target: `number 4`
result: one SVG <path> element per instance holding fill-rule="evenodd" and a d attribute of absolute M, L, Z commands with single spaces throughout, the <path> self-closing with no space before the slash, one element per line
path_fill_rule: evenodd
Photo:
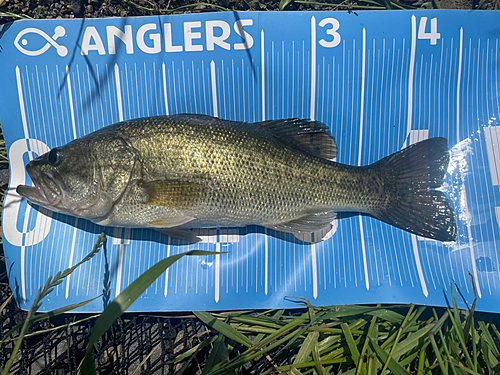
<path fill-rule="evenodd" d="M 429 39 L 431 45 L 435 45 L 437 44 L 437 40 L 441 38 L 441 34 L 437 32 L 437 18 L 432 18 L 431 21 L 431 25 L 430 29 L 431 29 L 429 33 L 425 31 L 427 22 L 427 17 L 421 17 L 419 27 L 418 35 L 418 39 Z"/>

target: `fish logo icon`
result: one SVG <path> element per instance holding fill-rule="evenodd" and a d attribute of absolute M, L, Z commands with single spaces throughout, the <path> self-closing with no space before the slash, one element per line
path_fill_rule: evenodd
<path fill-rule="evenodd" d="M 56 41 L 59 37 L 65 36 L 66 30 L 61 26 L 57 26 L 54 30 L 54 35 L 51 37 L 43 31 L 36 28 L 27 28 L 19 32 L 14 41 L 14 44 L 19 51 L 26 55 L 31 56 L 38 56 L 44 53 L 52 46 L 56 49 L 59 56 L 63 57 L 67 55 L 68 51 L 66 47 L 59 45 Z M 40 48 L 36 50 L 30 50 L 25 48 L 29 44 L 28 40 L 24 37 L 28 34 L 36 34 L 40 36 L 45 39 L 47 43 Z"/>

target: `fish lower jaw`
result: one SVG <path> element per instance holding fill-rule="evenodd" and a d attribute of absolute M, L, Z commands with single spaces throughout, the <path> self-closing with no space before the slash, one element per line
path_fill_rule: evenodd
<path fill-rule="evenodd" d="M 20 185 L 16 188 L 16 192 L 22 197 L 26 199 L 30 202 L 50 209 L 51 204 L 47 198 L 45 192 L 39 186 L 35 185 L 35 186 Z"/>

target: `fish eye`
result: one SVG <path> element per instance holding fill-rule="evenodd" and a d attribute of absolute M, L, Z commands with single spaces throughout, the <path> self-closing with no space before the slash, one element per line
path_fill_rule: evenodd
<path fill-rule="evenodd" d="M 48 155 L 48 160 L 51 165 L 55 166 L 59 164 L 61 160 L 62 152 L 59 148 L 55 148 L 51 150 Z"/>

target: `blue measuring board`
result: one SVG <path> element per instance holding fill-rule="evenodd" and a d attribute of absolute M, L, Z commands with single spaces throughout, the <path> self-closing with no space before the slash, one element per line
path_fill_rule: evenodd
<path fill-rule="evenodd" d="M 452 157 L 443 188 L 457 210 L 459 235 L 456 243 L 443 243 L 414 236 L 369 217 L 355 216 L 335 221 L 326 241 L 314 244 L 289 241 L 283 235 L 260 227 L 199 230 L 203 242 L 183 247 L 171 238 L 149 229 L 106 228 L 107 247 L 70 276 L 42 303 L 45 311 L 98 296 L 107 289 L 113 299 L 137 277 L 162 258 L 196 248 L 227 253 L 203 257 L 185 257 L 173 265 L 132 306 L 130 311 L 163 311 L 277 308 L 295 307 L 284 296 L 304 297 L 316 305 L 367 303 L 406 303 L 446 305 L 445 295 L 451 298 L 450 285 L 455 282 L 469 304 L 474 299 L 471 272 L 479 298 L 477 310 L 500 311 L 500 98 L 499 13 L 475 11 L 388 11 L 380 12 L 266 12 L 220 13 L 131 18 L 22 21 L 3 26 L 0 32 L 0 69 L 3 78 L 0 93 L 0 118 L 11 166 L 10 186 L 4 202 L 2 225 L 4 246 L 10 281 L 19 305 L 26 310 L 47 278 L 79 262 L 91 249 L 103 229 L 90 222 L 32 207 L 14 192 L 17 185 L 31 182 L 23 169 L 27 162 L 51 149 L 110 124 L 139 117 L 184 113 L 195 113 L 248 122 L 295 117 L 320 120 L 330 127 L 339 147 L 338 162 L 364 166 L 419 140 L 439 136 L 448 138 Z M 103 310 L 103 299 L 98 299 L 78 311 L 91 312 Z"/>

